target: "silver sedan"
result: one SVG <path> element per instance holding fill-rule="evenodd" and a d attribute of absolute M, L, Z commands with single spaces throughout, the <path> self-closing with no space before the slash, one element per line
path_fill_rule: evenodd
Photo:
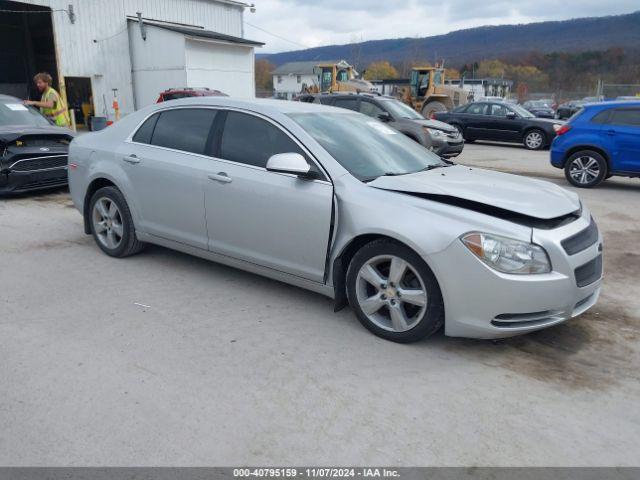
<path fill-rule="evenodd" d="M 70 147 L 69 180 L 73 202 L 84 217 L 84 228 L 108 256 L 125 257 L 138 252 L 150 242 L 260 274 L 329 296 L 339 308 L 350 304 L 362 324 L 376 335 L 398 342 L 417 341 L 444 327 L 446 335 L 480 338 L 505 337 L 541 329 L 579 315 L 597 302 L 602 276 L 602 238 L 592 217 L 576 195 L 550 183 L 450 164 L 381 122 L 354 112 L 313 104 L 275 101 L 243 101 L 226 98 L 202 97 L 159 104 L 134 113 L 104 131 L 75 138 Z"/>

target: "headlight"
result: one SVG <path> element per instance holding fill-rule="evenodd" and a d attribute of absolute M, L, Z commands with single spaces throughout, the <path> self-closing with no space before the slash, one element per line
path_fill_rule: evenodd
<path fill-rule="evenodd" d="M 444 132 L 440 130 L 434 129 L 429 128 L 425 127 L 425 130 L 430 134 L 434 136 L 443 136 L 444 134 Z"/>
<path fill-rule="evenodd" d="M 540 246 L 530 243 L 490 234 L 474 232 L 465 235 L 461 239 L 467 248 L 482 261 L 494 269 L 504 273 L 513 274 L 534 274 L 549 273 L 551 269 L 551 264 L 545 250 Z"/>

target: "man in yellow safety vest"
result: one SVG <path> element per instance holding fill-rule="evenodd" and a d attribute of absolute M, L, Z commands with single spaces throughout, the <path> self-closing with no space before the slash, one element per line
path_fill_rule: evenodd
<path fill-rule="evenodd" d="M 38 73 L 34 78 L 35 85 L 42 94 L 41 101 L 24 100 L 24 105 L 32 105 L 40 108 L 43 115 L 44 115 L 54 122 L 57 126 L 66 127 L 70 127 L 70 119 L 66 104 L 58 92 L 51 87 L 52 81 L 52 77 L 47 73 Z"/>

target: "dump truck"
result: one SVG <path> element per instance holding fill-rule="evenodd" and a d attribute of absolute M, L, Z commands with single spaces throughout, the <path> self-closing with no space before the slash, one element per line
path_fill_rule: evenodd
<path fill-rule="evenodd" d="M 437 112 L 445 111 L 449 111 L 458 106 L 469 103 L 470 93 L 462 88 L 450 85 L 445 85 L 445 72 L 443 67 L 437 67 L 425 66 L 423 67 L 414 67 L 411 72 L 410 85 L 399 90 L 402 100 L 424 116 L 425 118 L 429 118 Z"/>
<path fill-rule="evenodd" d="M 357 78 L 357 73 L 352 65 L 343 60 L 336 63 L 320 63 L 314 69 L 314 73 L 317 77 L 317 83 L 303 86 L 302 93 L 318 93 L 353 92 L 357 93 L 362 92 L 371 92 L 375 91 L 373 85 L 369 82 L 365 80 Z"/>

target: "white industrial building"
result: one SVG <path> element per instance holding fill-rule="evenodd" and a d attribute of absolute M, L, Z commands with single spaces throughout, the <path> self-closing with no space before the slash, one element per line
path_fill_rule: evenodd
<path fill-rule="evenodd" d="M 70 108 L 92 100 L 95 114 L 114 118 L 113 99 L 117 96 L 120 112 L 124 115 L 156 101 L 160 92 L 169 88 L 206 87 L 222 91 L 232 96 L 249 98 L 255 96 L 254 65 L 254 48 L 263 44 L 244 39 L 243 14 L 251 5 L 237 0 L 26 0 L 20 1 L 0 0 L 0 93 L 12 94 L 24 98 L 38 96 L 30 78 L 39 71 L 48 71 L 54 78 L 55 86 L 67 95 Z"/>

